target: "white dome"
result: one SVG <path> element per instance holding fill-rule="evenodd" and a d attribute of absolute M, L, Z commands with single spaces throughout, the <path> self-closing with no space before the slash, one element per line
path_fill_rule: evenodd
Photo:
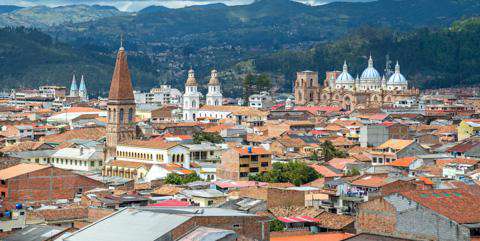
<path fill-rule="evenodd" d="M 368 66 L 363 72 L 360 79 L 366 81 L 378 80 L 378 82 L 381 78 L 379 73 L 373 66 L 373 60 L 371 56 L 370 57 L 368 62 Z"/>
<path fill-rule="evenodd" d="M 387 83 L 388 85 L 392 85 L 407 84 L 407 80 L 406 79 L 400 72 L 400 67 L 398 61 L 395 67 L 395 72 L 389 79 Z"/>
<path fill-rule="evenodd" d="M 345 62 L 343 68 L 343 69 L 342 73 L 338 76 L 336 80 L 336 84 L 350 84 L 354 83 L 354 79 L 348 72 L 348 67 L 345 60 Z"/>

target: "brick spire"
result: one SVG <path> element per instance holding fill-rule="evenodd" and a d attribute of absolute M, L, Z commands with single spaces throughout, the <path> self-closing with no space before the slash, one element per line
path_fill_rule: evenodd
<path fill-rule="evenodd" d="M 117 55 L 115 67 L 110 87 L 109 96 L 109 100 L 134 100 L 134 97 L 130 73 L 128 68 L 128 64 L 125 50 L 122 45 L 119 50 Z"/>

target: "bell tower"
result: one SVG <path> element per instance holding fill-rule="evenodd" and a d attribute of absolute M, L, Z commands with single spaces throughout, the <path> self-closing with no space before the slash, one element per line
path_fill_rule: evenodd
<path fill-rule="evenodd" d="M 116 155 L 116 148 L 117 144 L 126 141 L 131 140 L 135 138 L 136 128 L 134 119 L 135 115 L 135 103 L 130 73 L 128 67 L 126 53 L 123 46 L 118 50 L 115 67 L 111 82 L 107 106 L 108 114 L 108 120 L 106 138 L 106 149 L 107 161 Z"/>

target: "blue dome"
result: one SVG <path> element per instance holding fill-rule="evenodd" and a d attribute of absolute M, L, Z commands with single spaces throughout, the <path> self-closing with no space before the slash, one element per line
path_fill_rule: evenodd
<path fill-rule="evenodd" d="M 370 57 L 368 63 L 368 67 L 364 70 L 361 76 L 361 80 L 367 80 L 365 81 L 376 80 L 380 80 L 381 78 L 379 73 L 373 66 L 373 60 L 371 56 Z"/>
<path fill-rule="evenodd" d="M 407 81 L 405 77 L 400 73 L 396 73 L 392 75 L 389 79 L 387 83 L 388 84 L 392 85 L 395 84 L 407 84 Z"/>
<path fill-rule="evenodd" d="M 393 85 L 406 84 L 408 83 L 406 79 L 400 72 L 400 66 L 398 62 L 398 60 L 395 67 L 395 72 L 389 79 L 387 83 L 389 85 Z"/>
<path fill-rule="evenodd" d="M 354 79 L 348 72 L 348 67 L 346 63 L 346 61 L 344 64 L 342 73 L 338 76 L 336 80 L 336 84 L 352 84 L 354 83 Z"/>

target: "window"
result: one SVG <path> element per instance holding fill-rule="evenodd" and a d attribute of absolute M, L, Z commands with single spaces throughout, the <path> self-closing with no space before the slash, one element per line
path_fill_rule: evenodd
<path fill-rule="evenodd" d="M 78 161 L 76 159 L 75 161 L 75 165 L 78 165 Z"/>
<path fill-rule="evenodd" d="M 244 172 L 240 172 L 240 175 L 238 176 L 243 177 L 248 177 L 248 173 Z"/>
<path fill-rule="evenodd" d="M 208 200 L 208 206 L 214 205 L 212 204 L 214 203 L 213 200 Z"/>
<path fill-rule="evenodd" d="M 133 122 L 133 108 L 130 108 L 128 112 L 128 121 L 129 123 Z"/>
<path fill-rule="evenodd" d="M 95 165 L 94 161 L 91 161 L 90 164 L 91 167 L 94 167 Z"/>
<path fill-rule="evenodd" d="M 6 184 L 5 180 L 2 180 L 0 181 L 1 185 L 5 185 Z"/>
<path fill-rule="evenodd" d="M 102 166 L 103 164 L 102 160 L 101 162 L 100 160 L 98 163 L 99 166 Z"/>
<path fill-rule="evenodd" d="M 122 125 L 124 121 L 124 110 L 125 109 L 121 108 L 119 114 L 119 121 Z"/>
<path fill-rule="evenodd" d="M 235 224 L 231 226 L 233 227 L 231 228 L 235 229 L 239 229 L 240 228 L 240 224 Z"/>
<path fill-rule="evenodd" d="M 240 164 L 240 167 L 249 167 L 249 164 Z"/>
<path fill-rule="evenodd" d="M 269 167 L 268 162 L 262 162 L 261 165 L 263 167 L 268 167 L 268 165 Z"/>

